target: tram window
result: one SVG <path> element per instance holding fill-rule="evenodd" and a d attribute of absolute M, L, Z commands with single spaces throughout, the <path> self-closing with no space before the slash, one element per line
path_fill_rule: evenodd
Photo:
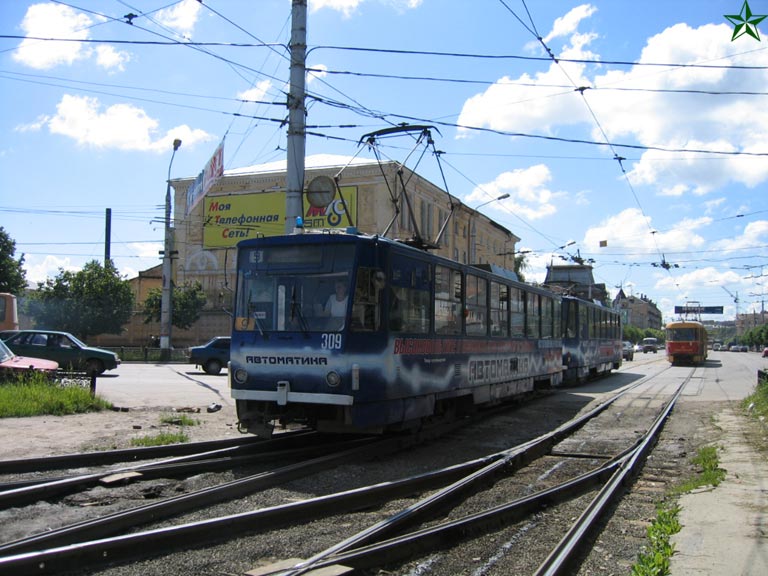
<path fill-rule="evenodd" d="M 552 339 L 554 335 L 553 316 L 553 302 L 552 298 L 541 296 L 541 338 Z"/>
<path fill-rule="evenodd" d="M 461 327 L 460 315 L 461 275 L 459 271 L 438 264 L 435 268 L 435 294 L 434 311 L 435 333 L 440 334 L 459 334 Z M 458 285 L 458 294 L 456 289 Z"/>
<path fill-rule="evenodd" d="M 515 288 L 511 288 L 509 291 L 510 295 L 510 335 L 513 337 L 523 337 L 525 329 L 525 292 Z"/>
<path fill-rule="evenodd" d="M 423 262 L 408 258 L 398 258 L 392 263 L 390 280 L 391 290 L 390 294 L 389 329 L 395 332 L 412 333 L 427 333 L 430 328 L 431 315 L 429 305 L 431 287 L 429 265 Z"/>
<path fill-rule="evenodd" d="M 466 335 L 485 335 L 487 331 L 487 280 L 470 274 L 466 275 L 466 312 L 465 316 L 466 324 Z"/>
<path fill-rule="evenodd" d="M 491 316 L 491 335 L 505 337 L 509 335 L 508 312 L 508 293 L 509 291 L 507 286 L 496 282 L 491 282 L 490 302 Z"/>
<path fill-rule="evenodd" d="M 385 282 L 384 272 L 378 269 L 359 267 L 357 274 L 356 283 L 353 301 L 352 314 L 350 325 L 352 330 L 359 331 L 371 331 L 378 330 L 380 325 L 380 301 Z"/>
<path fill-rule="evenodd" d="M 540 298 L 538 294 L 528 294 L 527 308 L 526 313 L 526 324 L 527 328 L 526 332 L 528 337 L 536 339 L 540 338 L 541 333 L 540 328 Z"/>
<path fill-rule="evenodd" d="M 584 340 L 589 337 L 590 310 L 583 304 L 578 304 L 571 301 L 571 305 L 577 307 L 578 324 L 577 333 L 577 338 Z"/>

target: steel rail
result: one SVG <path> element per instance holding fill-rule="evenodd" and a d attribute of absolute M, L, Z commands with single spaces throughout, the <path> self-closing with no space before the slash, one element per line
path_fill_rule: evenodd
<path fill-rule="evenodd" d="M 535 439 L 518 446 L 483 458 L 403 480 L 321 497 L 287 505 L 162 529 L 62 546 L 58 548 L 26 553 L 0 558 L 0 569 L 7 568 L 18 574 L 34 573 L 39 575 L 41 566 L 50 567 L 50 573 L 65 569 L 72 561 L 81 567 L 86 563 L 95 565 L 134 558 L 141 550 L 141 555 L 146 556 L 150 544 L 166 550 L 173 546 L 184 546 L 211 540 L 212 533 L 218 540 L 230 534 L 242 535 L 242 531 L 255 531 L 262 527 L 274 527 L 277 523 L 288 522 L 293 519 L 305 521 L 310 513 L 339 513 L 374 504 L 384 499 L 411 493 L 418 487 L 443 486 L 497 460 L 521 463 L 550 449 L 553 444 L 611 405 L 614 401 L 641 384 L 650 376 L 630 385 L 588 412 Z M 396 524 L 391 522 L 380 534 L 393 530 Z M 421 514 L 426 513 L 430 506 L 420 507 Z M 541 497 L 546 501 L 550 496 L 545 494 Z M 368 533 L 369 540 L 374 534 Z"/>
<path fill-rule="evenodd" d="M 58 546 L 106 535 L 116 534 L 122 530 L 171 516 L 183 512 L 250 494 L 257 490 L 272 486 L 276 484 L 304 476 L 308 473 L 318 471 L 359 456 L 370 456 L 373 445 L 377 447 L 377 455 L 389 450 L 398 449 L 399 440 L 373 441 L 369 439 L 357 440 L 358 446 L 333 454 L 286 466 L 270 471 L 256 474 L 211 487 L 89 520 L 83 521 L 0 545 L 0 555 L 5 555 L 42 549 L 53 546 Z"/>
<path fill-rule="evenodd" d="M 590 532 L 609 504 L 613 502 L 621 492 L 628 481 L 639 473 L 639 469 L 658 438 L 666 422 L 683 390 L 692 378 L 696 369 L 694 368 L 679 386 L 671 399 L 657 417 L 648 431 L 644 435 L 640 444 L 627 460 L 614 474 L 575 522 L 564 537 L 536 571 L 535 576 L 554 576 L 564 573 L 574 558 L 580 544 Z"/>
<path fill-rule="evenodd" d="M 115 450 L 7 460 L 0 460 L 0 474 L 16 474 L 93 466 L 99 466 L 112 464 L 120 462 L 136 461 L 208 452 L 222 448 L 251 444 L 263 446 L 268 449 L 270 444 L 278 445 L 282 443 L 295 441 L 299 437 L 317 435 L 313 432 L 297 431 L 282 434 L 270 440 L 260 440 L 253 437 L 245 437 L 160 446 L 135 448 Z"/>

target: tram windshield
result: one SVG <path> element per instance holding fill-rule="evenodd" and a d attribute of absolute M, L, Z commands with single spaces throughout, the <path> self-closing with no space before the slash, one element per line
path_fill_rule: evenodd
<path fill-rule="evenodd" d="M 280 331 L 339 331 L 344 327 L 349 309 L 354 252 L 354 246 L 337 246 L 304 245 L 300 246 L 269 246 L 242 250 L 239 256 L 234 330 L 256 331 L 262 333 Z"/>
<path fill-rule="evenodd" d="M 668 328 L 666 332 L 666 339 L 669 341 L 694 341 L 698 340 L 698 337 L 696 329 L 691 327 L 682 327 L 678 328 Z"/>

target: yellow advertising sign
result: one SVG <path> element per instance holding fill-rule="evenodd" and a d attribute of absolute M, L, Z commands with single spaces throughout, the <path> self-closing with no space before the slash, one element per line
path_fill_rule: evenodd
<path fill-rule="evenodd" d="M 285 191 L 276 192 L 206 197 L 204 206 L 203 237 L 204 248 L 232 247 L 242 240 L 265 236 L 281 235 L 285 233 L 286 205 Z M 346 217 L 340 195 L 336 194 L 334 200 L 326 207 L 320 208 L 314 207 L 303 201 L 304 223 L 305 228 L 343 228 L 350 225 Z M 353 223 L 357 223 L 357 187 L 349 186 L 340 189 Z"/>

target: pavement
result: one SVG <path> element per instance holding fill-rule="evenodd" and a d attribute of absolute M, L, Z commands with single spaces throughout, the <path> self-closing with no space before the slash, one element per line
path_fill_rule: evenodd
<path fill-rule="evenodd" d="M 745 418 L 731 409 L 727 409 L 717 416 L 717 424 L 723 431 L 723 436 L 718 445 L 719 466 L 727 471 L 723 482 L 715 488 L 703 488 L 682 496 L 679 502 L 681 509 L 679 517 L 683 529 L 671 538 L 675 548 L 670 571 L 673 576 L 768 576 L 768 459 L 753 448 L 749 441 Z"/>

